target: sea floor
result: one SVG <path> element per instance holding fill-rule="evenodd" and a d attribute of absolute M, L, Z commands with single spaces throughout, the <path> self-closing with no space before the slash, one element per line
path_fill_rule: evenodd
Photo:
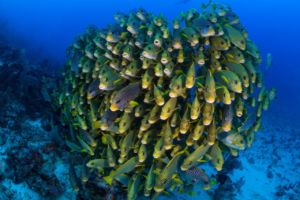
<path fill-rule="evenodd" d="M 233 200 L 262 200 L 279 199 L 296 200 L 300 199 L 300 137 L 299 139 L 300 128 L 296 121 L 291 120 L 287 117 L 282 119 L 283 115 L 281 111 L 281 118 L 278 118 L 274 111 L 265 116 L 263 128 L 256 135 L 255 141 L 252 147 L 241 153 L 236 159 L 233 165 L 234 169 L 228 174 L 231 180 L 227 184 L 216 186 L 209 191 L 202 191 L 199 187 L 199 191 L 194 191 L 198 194 L 192 196 L 184 195 L 172 195 L 161 199 L 179 199 L 194 200 L 198 199 L 209 200 L 213 199 L 220 200 L 232 199 Z M 49 134 L 42 129 L 40 120 L 30 121 L 23 121 L 20 131 L 14 131 L 8 128 L 0 128 L 0 135 L 2 139 L 0 149 L 0 170 L 1 168 L 0 197 L 1 200 L 9 199 L 24 200 L 30 199 L 35 200 L 45 199 L 40 194 L 36 192 L 37 188 L 30 188 L 29 185 L 32 186 L 32 182 L 28 184 L 28 179 L 19 183 L 15 183 L 15 177 L 4 176 L 3 173 L 7 173 L 5 160 L 14 147 L 18 148 L 22 145 L 38 148 L 46 148 L 50 141 L 44 134 Z M 50 168 L 53 173 L 47 176 L 56 176 L 60 195 L 57 195 L 55 199 L 64 200 L 69 200 L 76 199 L 68 181 L 68 166 L 64 155 L 57 156 L 51 153 L 48 154 L 44 152 L 43 156 L 47 156 L 47 163 L 43 163 L 44 167 Z M 49 183 L 41 183 L 49 186 Z M 23 145 L 25 138 L 27 142 Z"/>
<path fill-rule="evenodd" d="M 282 107 L 274 108 L 274 110 L 269 112 L 264 119 L 263 128 L 257 133 L 252 147 L 241 153 L 237 158 L 239 163 L 234 165 L 237 167 L 229 174 L 233 187 L 229 186 L 220 186 L 208 192 L 201 191 L 195 196 L 181 196 L 177 199 L 197 200 L 196 199 L 210 200 L 212 199 L 221 200 L 225 199 L 236 200 L 300 200 L 300 139 L 299 135 L 300 131 L 300 125 L 297 111 L 284 110 Z"/>

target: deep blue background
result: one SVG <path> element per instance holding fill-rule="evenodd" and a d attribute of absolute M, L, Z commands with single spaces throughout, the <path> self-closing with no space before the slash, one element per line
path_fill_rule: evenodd
<path fill-rule="evenodd" d="M 155 14 L 161 13 L 171 19 L 190 8 L 199 8 L 201 3 L 208 1 L 198 0 L 98 0 L 0 0 L 0 24 L 2 30 L 8 30 L 9 34 L 9 39 L 18 46 L 26 48 L 28 53 L 36 57 L 47 57 L 56 62 L 62 64 L 64 61 L 66 47 L 71 43 L 75 36 L 83 32 L 87 25 L 94 24 L 101 27 L 113 22 L 113 14 L 118 11 L 127 12 L 135 8 L 142 7 Z M 228 3 L 240 17 L 242 22 L 247 28 L 249 33 L 249 37 L 257 44 L 264 58 L 269 51 L 273 54 L 273 65 L 266 75 L 267 85 L 275 86 L 278 90 L 278 99 L 273 106 L 273 112 L 277 112 L 293 113 L 292 117 L 300 122 L 299 108 L 300 94 L 300 19 L 299 11 L 300 5 L 300 0 L 225 0 L 220 2 Z M 6 24 L 5 29 L 3 24 Z"/>

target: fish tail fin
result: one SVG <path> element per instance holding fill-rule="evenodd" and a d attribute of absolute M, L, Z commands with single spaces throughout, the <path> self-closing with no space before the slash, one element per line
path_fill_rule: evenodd
<path fill-rule="evenodd" d="M 110 185 L 112 185 L 113 178 L 111 177 L 113 176 L 108 175 L 110 176 L 107 176 L 103 178 L 106 183 Z"/>

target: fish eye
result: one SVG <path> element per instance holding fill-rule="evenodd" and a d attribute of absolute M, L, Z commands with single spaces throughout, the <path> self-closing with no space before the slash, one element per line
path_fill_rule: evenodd
<path fill-rule="evenodd" d="M 236 79 L 234 82 L 237 86 L 238 82 Z"/>
<path fill-rule="evenodd" d="M 221 44 L 222 45 L 226 44 L 222 41 Z"/>
<path fill-rule="evenodd" d="M 125 122 L 123 122 L 123 126 L 124 126 L 128 123 Z"/>
<path fill-rule="evenodd" d="M 226 97 L 226 94 L 224 92 L 223 96 Z"/>
<path fill-rule="evenodd" d="M 236 55 L 239 57 L 241 57 L 241 54 L 239 53 Z"/>
<path fill-rule="evenodd" d="M 209 28 L 209 25 L 206 25 L 206 28 Z"/>
<path fill-rule="evenodd" d="M 169 108 L 168 107 L 167 112 L 170 112 L 172 110 Z"/>
<path fill-rule="evenodd" d="M 245 75 L 243 78 L 245 81 L 247 79 Z"/>
<path fill-rule="evenodd" d="M 245 43 L 242 39 L 241 44 L 245 44 Z"/>
<path fill-rule="evenodd" d="M 119 104 L 121 101 L 121 99 L 118 99 L 116 102 L 116 104 Z"/>

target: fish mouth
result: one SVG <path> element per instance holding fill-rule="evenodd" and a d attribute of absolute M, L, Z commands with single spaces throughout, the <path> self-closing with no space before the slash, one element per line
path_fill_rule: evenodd
<path fill-rule="evenodd" d="M 159 193 L 163 191 L 163 188 L 161 187 L 155 186 L 154 188 L 155 192 L 158 192 Z"/>
<path fill-rule="evenodd" d="M 211 124 L 211 120 L 205 119 L 207 120 L 203 120 L 203 125 L 207 126 Z"/>
<path fill-rule="evenodd" d="M 235 149 L 241 150 L 245 150 L 245 146 L 239 146 Z"/>
<path fill-rule="evenodd" d="M 144 194 L 145 197 L 149 197 L 150 196 L 150 192 L 149 191 L 145 191 Z"/>
<path fill-rule="evenodd" d="M 211 104 L 215 102 L 215 98 L 211 97 L 207 98 L 206 97 L 206 102 Z"/>
<path fill-rule="evenodd" d="M 113 37 L 111 36 L 107 36 L 106 39 L 107 42 L 111 42 L 113 39 Z"/>
<path fill-rule="evenodd" d="M 248 88 L 249 87 L 249 83 L 247 82 L 246 82 L 243 84 L 245 88 Z"/>
<path fill-rule="evenodd" d="M 169 97 L 173 98 L 177 97 L 176 93 L 174 92 L 170 92 L 169 95 Z"/>
<path fill-rule="evenodd" d="M 124 129 L 119 129 L 119 133 L 122 134 L 126 132 L 126 130 Z M 126 157 L 126 155 L 121 156 L 123 155 L 120 156 L 122 157 Z"/>
<path fill-rule="evenodd" d="M 224 132 L 229 132 L 231 129 L 231 125 L 227 124 L 228 125 L 223 125 L 222 128 Z"/>
<path fill-rule="evenodd" d="M 115 163 L 110 163 L 109 166 L 111 167 L 115 167 Z"/>
<path fill-rule="evenodd" d="M 192 46 L 196 46 L 199 42 L 200 41 L 196 39 L 192 41 L 191 44 Z"/>
<path fill-rule="evenodd" d="M 191 116 L 191 119 L 194 120 L 198 119 L 198 115 L 195 115 Z"/>
<path fill-rule="evenodd" d="M 164 73 L 168 76 L 172 75 L 171 74 L 171 71 L 167 69 L 164 69 Z"/>
<path fill-rule="evenodd" d="M 222 170 L 222 166 L 216 166 L 216 170 L 219 171 L 221 171 Z"/>
<path fill-rule="evenodd" d="M 215 32 L 212 28 L 211 30 L 203 31 L 201 33 L 202 37 L 208 37 L 216 35 L 215 34 Z"/>
<path fill-rule="evenodd" d="M 153 31 L 147 31 L 147 35 L 150 36 L 153 34 Z"/>
<path fill-rule="evenodd" d="M 242 88 L 237 88 L 236 91 L 238 93 L 242 93 Z"/>
<path fill-rule="evenodd" d="M 102 131 L 106 131 L 108 129 L 108 125 L 106 124 L 102 124 L 100 128 Z"/>
<path fill-rule="evenodd" d="M 168 59 L 161 59 L 161 63 L 163 64 L 167 64 L 168 63 Z"/>
<path fill-rule="evenodd" d="M 160 119 L 162 120 L 166 120 L 168 118 L 166 116 L 162 116 L 161 114 Z"/>
<path fill-rule="evenodd" d="M 157 159 L 158 158 L 160 157 L 160 154 L 158 153 L 153 153 L 153 157 Z"/>
<path fill-rule="evenodd" d="M 241 112 L 242 111 L 238 112 L 235 114 L 239 117 L 240 117 L 244 114 Z"/>
<path fill-rule="evenodd" d="M 187 171 L 189 169 L 187 167 L 183 166 L 182 166 L 179 168 L 183 171 Z"/>
<path fill-rule="evenodd" d="M 145 145 L 147 144 L 147 141 L 143 140 L 140 142 Z"/>
<path fill-rule="evenodd" d="M 180 43 L 174 43 L 173 45 L 174 49 L 181 49 L 182 47 Z"/>
<path fill-rule="evenodd" d="M 127 58 L 129 57 L 129 54 L 125 52 L 122 54 L 122 57 Z"/>
<path fill-rule="evenodd" d="M 205 64 L 205 60 L 199 60 L 198 63 L 200 65 L 204 65 Z"/>
<path fill-rule="evenodd" d="M 212 18 L 209 20 L 213 23 L 216 23 L 217 22 L 217 18 Z"/>
<path fill-rule="evenodd" d="M 148 119 L 149 124 L 153 124 L 156 123 L 156 120 L 154 120 Z"/>
<path fill-rule="evenodd" d="M 151 59 L 152 59 L 152 60 L 157 58 L 157 56 L 152 55 L 149 53 L 145 51 L 141 54 L 146 58 Z"/>
<path fill-rule="evenodd" d="M 241 44 L 240 49 L 244 51 L 245 49 L 246 51 L 246 46 L 244 45 L 242 45 Z"/>
<path fill-rule="evenodd" d="M 135 34 L 136 33 L 133 27 L 131 26 L 127 26 L 127 31 L 128 31 L 133 34 Z"/>
<path fill-rule="evenodd" d="M 205 185 L 203 186 L 203 190 L 209 190 L 210 188 L 210 184 Z"/>
<path fill-rule="evenodd" d="M 118 108 L 117 104 L 111 104 L 110 108 L 111 112 L 112 110 L 113 112 L 118 110 Z"/>
<path fill-rule="evenodd" d="M 218 33 L 219 37 L 220 36 L 224 35 L 224 31 L 223 30 L 219 30 Z M 224 49 L 227 50 L 228 50 L 228 48 Z"/>
<path fill-rule="evenodd" d="M 122 164 L 124 162 L 123 158 L 119 158 L 118 161 L 119 164 Z"/>
<path fill-rule="evenodd" d="M 108 87 L 106 86 L 105 85 L 100 83 L 99 88 L 100 90 L 104 90 Z"/>
<path fill-rule="evenodd" d="M 159 106 L 163 106 L 165 102 L 163 101 L 165 100 L 160 100 L 162 101 L 158 101 L 157 104 Z"/>
<path fill-rule="evenodd" d="M 219 10 L 217 13 L 218 15 L 222 17 L 226 15 L 226 11 L 224 10 Z"/>
<path fill-rule="evenodd" d="M 160 45 L 160 41 L 157 39 L 154 40 L 154 45 Z"/>

